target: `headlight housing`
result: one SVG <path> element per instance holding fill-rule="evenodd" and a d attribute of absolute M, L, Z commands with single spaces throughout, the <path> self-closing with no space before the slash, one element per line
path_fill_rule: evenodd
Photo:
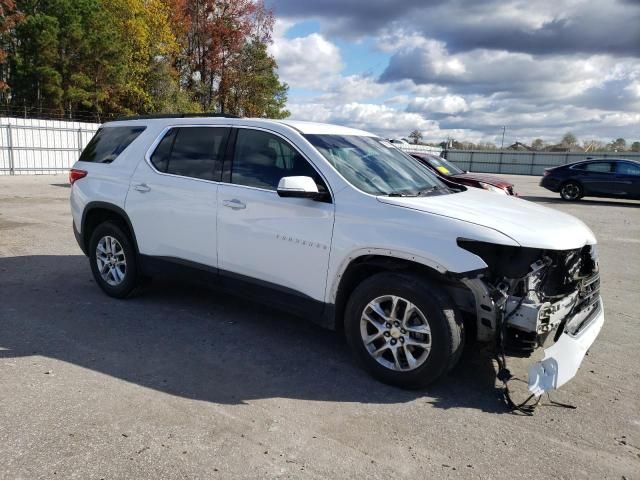
<path fill-rule="evenodd" d="M 493 185 L 483 182 L 479 182 L 480 186 L 484 189 L 489 191 L 506 195 L 508 193 L 503 189 L 499 188 Z"/>

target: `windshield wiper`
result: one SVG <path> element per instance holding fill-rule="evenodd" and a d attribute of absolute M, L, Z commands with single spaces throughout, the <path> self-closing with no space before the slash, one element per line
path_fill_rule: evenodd
<path fill-rule="evenodd" d="M 404 197 L 409 195 L 399 192 L 388 192 L 390 193 L 385 193 L 386 196 L 393 197 Z"/>
<path fill-rule="evenodd" d="M 390 197 L 412 197 L 425 196 L 440 190 L 444 190 L 443 187 L 437 186 L 433 186 L 433 187 L 413 193 L 405 193 L 394 191 L 383 194 Z"/>
<path fill-rule="evenodd" d="M 441 189 L 442 188 L 437 185 L 425 190 L 419 191 L 417 195 L 420 196 L 425 196 L 435 192 Z"/>

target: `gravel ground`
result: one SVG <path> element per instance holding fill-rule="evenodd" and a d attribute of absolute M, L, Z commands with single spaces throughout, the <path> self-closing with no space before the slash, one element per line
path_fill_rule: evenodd
<path fill-rule="evenodd" d="M 63 176 L 0 177 L 0 478 L 154 479 L 159 478 L 564 478 L 640 478 L 640 331 L 638 311 L 640 298 L 640 202 L 586 200 L 568 205 L 537 185 L 537 177 L 511 176 L 523 197 L 579 216 L 594 230 L 600 241 L 602 284 L 607 322 L 576 378 L 555 394 L 553 399 L 578 406 L 573 410 L 543 405 L 532 418 L 506 412 L 495 384 L 494 364 L 486 352 L 468 352 L 450 375 L 423 392 L 406 392 L 376 383 L 355 366 L 340 336 L 280 312 L 201 288 L 157 280 L 135 298 L 123 302 L 105 297 L 93 283 L 87 260 L 74 242 L 68 203 L 69 190 Z M 525 379 L 527 361 L 513 361 L 513 373 Z M 516 397 L 526 396 L 526 384 L 515 382 Z"/>

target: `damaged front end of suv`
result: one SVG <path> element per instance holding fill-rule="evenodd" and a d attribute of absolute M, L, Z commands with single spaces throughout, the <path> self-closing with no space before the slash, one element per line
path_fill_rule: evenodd
<path fill-rule="evenodd" d="M 475 296 L 478 336 L 479 341 L 495 341 L 498 359 L 505 356 L 529 357 L 537 348 L 544 348 L 545 357 L 529 367 L 529 391 L 536 396 L 560 387 L 575 375 L 587 351 L 597 336 L 604 321 L 604 317 L 599 287 L 598 259 L 595 245 L 586 245 L 580 248 L 568 250 L 551 250 L 499 245 L 459 238 L 457 245 L 481 258 L 488 267 L 466 277 L 463 281 Z M 500 379 L 504 381 L 505 372 L 499 372 Z"/>

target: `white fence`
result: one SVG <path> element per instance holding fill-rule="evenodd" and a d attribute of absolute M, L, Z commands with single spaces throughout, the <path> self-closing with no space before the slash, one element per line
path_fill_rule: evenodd
<path fill-rule="evenodd" d="M 0 175 L 41 174 L 47 174 L 66 173 L 77 159 L 80 153 L 92 137 L 98 128 L 100 124 L 61 121 L 9 118 L 0 118 Z"/>
<path fill-rule="evenodd" d="M 425 145 L 421 145 L 407 144 L 408 145 L 400 144 L 394 144 L 394 146 L 408 153 L 424 153 L 433 154 L 438 156 L 442 153 L 442 148 L 429 146 Z"/>
<path fill-rule="evenodd" d="M 496 173 L 530 175 L 542 175 L 545 169 L 583 160 L 601 158 L 624 158 L 640 160 L 640 153 L 634 152 L 576 152 L 572 153 L 552 152 L 523 152 L 506 150 L 492 151 L 482 151 L 448 150 L 445 157 L 462 169 L 480 173 Z"/>

